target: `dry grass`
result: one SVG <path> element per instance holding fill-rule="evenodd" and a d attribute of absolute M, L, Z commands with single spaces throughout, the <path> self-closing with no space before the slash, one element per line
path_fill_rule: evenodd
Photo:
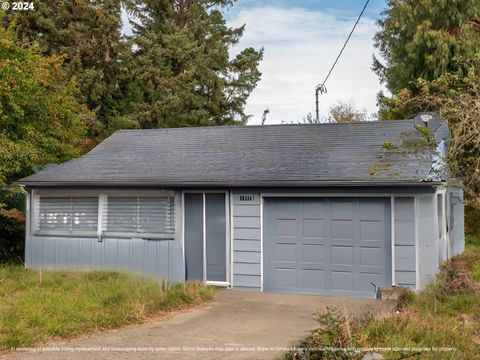
<path fill-rule="evenodd" d="M 467 251 L 445 263 L 436 279 L 417 295 L 407 290 L 402 295 L 393 313 L 387 316 L 373 317 L 367 314 L 361 319 L 348 319 L 342 314 L 334 309 L 329 309 L 318 316 L 319 326 L 300 346 L 307 348 L 322 348 L 326 347 L 343 348 L 456 348 L 456 352 L 440 351 L 378 351 L 387 359 L 463 359 L 467 360 L 480 358 L 480 247 L 470 242 Z M 362 359 L 365 353 L 353 351 L 313 350 L 289 353 L 285 357 L 289 359 Z"/>
<path fill-rule="evenodd" d="M 171 285 L 164 283 L 160 285 L 154 280 L 132 274 L 104 271 L 48 271 L 41 273 L 35 270 L 29 270 L 17 265 L 0 266 L 0 349 L 28 346 L 55 338 L 66 338 L 97 330 L 107 329 L 129 324 L 140 323 L 149 317 L 156 316 L 169 311 L 196 305 L 212 298 L 214 290 L 199 283 L 175 284 Z"/>

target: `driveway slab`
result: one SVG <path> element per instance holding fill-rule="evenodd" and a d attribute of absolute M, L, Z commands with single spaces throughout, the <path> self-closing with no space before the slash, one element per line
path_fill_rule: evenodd
<path fill-rule="evenodd" d="M 157 320 L 138 326 L 109 331 L 86 338 L 56 343 L 42 352 L 16 353 L 7 357 L 14 359 L 47 359 L 51 360 L 64 359 L 96 359 L 100 360 L 127 359 L 261 359 L 272 359 L 282 354 L 281 348 L 295 345 L 306 337 L 316 326 L 314 313 L 328 306 L 333 306 L 344 312 L 350 317 L 354 317 L 365 311 L 376 312 L 389 311 L 389 304 L 380 300 L 344 298 L 336 297 L 256 293 L 222 289 L 218 290 L 214 300 L 199 308 L 175 314 L 170 318 Z"/>

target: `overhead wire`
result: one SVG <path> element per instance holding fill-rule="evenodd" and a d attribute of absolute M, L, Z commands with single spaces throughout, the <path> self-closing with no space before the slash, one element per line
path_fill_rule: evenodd
<path fill-rule="evenodd" d="M 341 49 L 326 76 L 323 82 L 317 85 L 315 90 L 316 100 L 316 115 L 317 121 L 319 120 L 318 99 L 319 92 L 323 94 L 327 92 L 325 85 L 330 76 L 339 60 L 342 55 L 344 50 L 346 47 L 356 28 L 366 9 L 370 1 L 371 0 L 366 0 L 366 1 L 360 13 L 349 34 Z"/>

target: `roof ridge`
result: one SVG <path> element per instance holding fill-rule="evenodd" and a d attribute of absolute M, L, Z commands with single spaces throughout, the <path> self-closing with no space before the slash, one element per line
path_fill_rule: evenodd
<path fill-rule="evenodd" d="M 276 127 L 311 127 L 334 126 L 342 126 L 351 125 L 357 126 L 370 125 L 384 123 L 390 123 L 413 122 L 413 119 L 405 119 L 401 120 L 380 120 L 370 121 L 348 122 L 342 122 L 326 123 L 306 124 L 302 123 L 284 124 L 271 124 L 263 125 L 259 124 L 249 125 L 230 125 L 198 126 L 167 128 L 138 129 L 121 129 L 114 132 L 114 133 L 125 132 L 144 132 L 180 130 L 209 129 L 228 129 L 237 128 L 241 129 L 259 127 L 259 128 Z"/>

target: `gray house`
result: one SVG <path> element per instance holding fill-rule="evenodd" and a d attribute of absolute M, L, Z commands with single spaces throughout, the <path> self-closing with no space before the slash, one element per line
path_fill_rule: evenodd
<path fill-rule="evenodd" d="M 70 269 L 96 268 L 129 270 L 173 281 L 197 279 L 210 284 L 254 291 L 374 297 L 379 287 L 404 286 L 419 290 L 433 278 L 441 261 L 463 251 L 463 194 L 459 188 L 447 187 L 441 156 L 449 132 L 436 118 L 428 122 L 419 118 L 412 120 L 338 124 L 216 127 L 118 131 L 84 156 L 59 165 L 51 166 L 19 181 L 27 192 L 26 266 L 34 268 Z M 431 137 L 425 135 L 416 124 L 429 128 Z"/>

